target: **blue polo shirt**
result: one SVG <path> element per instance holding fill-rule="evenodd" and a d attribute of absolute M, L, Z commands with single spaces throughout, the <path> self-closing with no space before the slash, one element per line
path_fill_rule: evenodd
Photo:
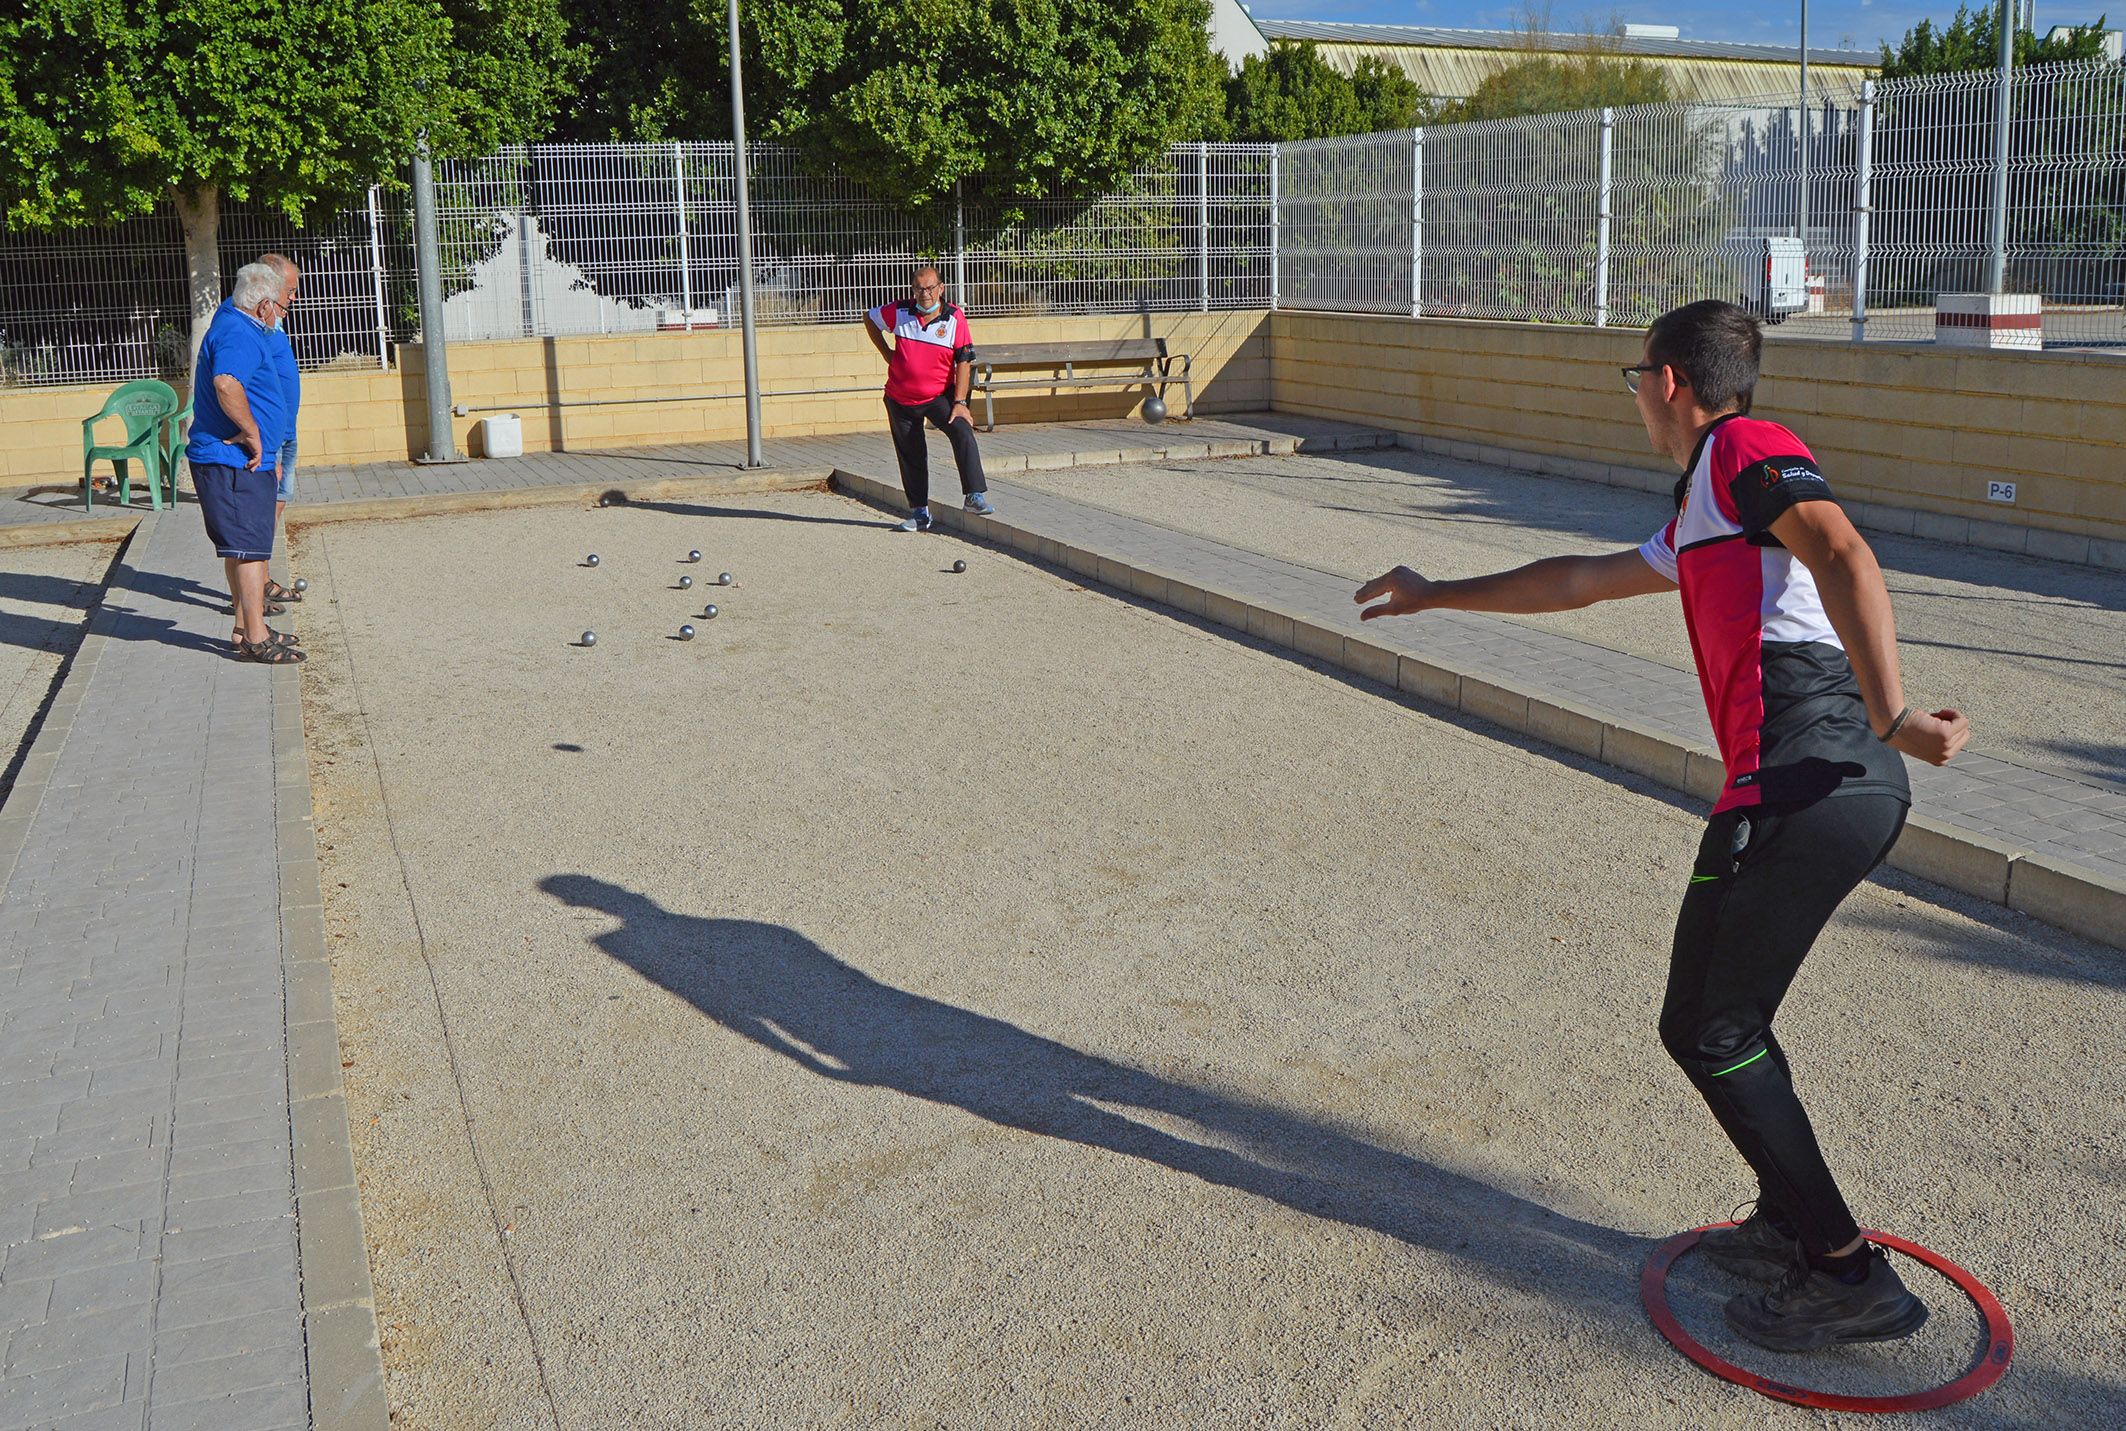
<path fill-rule="evenodd" d="M 300 376 L 290 337 L 284 326 L 269 329 L 269 337 L 276 354 L 276 368 L 285 405 L 284 427 L 282 433 L 282 442 L 294 437 L 300 403 Z"/>
<path fill-rule="evenodd" d="M 195 364 L 193 417 L 186 454 L 191 461 L 242 467 L 250 460 L 242 448 L 231 442 L 239 429 L 223 411 L 213 388 L 216 376 L 231 376 L 243 387 L 261 436 L 262 454 L 258 471 L 274 471 L 278 450 L 288 431 L 286 407 L 274 348 L 279 344 L 267 327 L 225 300 L 214 315 Z"/>

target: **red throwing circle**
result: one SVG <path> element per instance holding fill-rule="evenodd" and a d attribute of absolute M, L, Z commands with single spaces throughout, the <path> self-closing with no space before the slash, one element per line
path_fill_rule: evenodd
<path fill-rule="evenodd" d="M 2006 1314 L 1996 1297 L 1970 1273 L 1940 1254 L 1893 1235 L 1866 1229 L 1863 1234 L 1871 1243 L 1903 1253 L 1940 1273 L 1959 1288 L 1979 1310 L 1986 1325 L 1985 1346 L 1976 1363 L 1954 1380 L 1930 1389 L 1891 1396 L 1854 1396 L 1787 1385 L 1730 1363 L 1692 1339 L 1667 1305 L 1665 1286 L 1669 1269 L 1709 1231 L 1735 1223 L 1711 1224 L 1679 1234 L 1657 1248 L 1642 1271 L 1640 1289 L 1643 1304 L 1656 1329 L 1685 1356 L 1714 1375 L 1781 1401 L 1810 1408 L 1868 1413 L 1888 1413 L 1936 1409 L 1973 1397 L 1997 1381 L 2006 1371 L 2013 1354 L 2013 1332 Z"/>

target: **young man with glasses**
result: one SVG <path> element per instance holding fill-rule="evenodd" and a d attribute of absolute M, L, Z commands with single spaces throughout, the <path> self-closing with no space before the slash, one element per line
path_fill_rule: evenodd
<path fill-rule="evenodd" d="M 1900 754 L 1943 765 L 1966 744 L 1969 723 L 1955 710 L 1915 711 L 1902 692 L 1891 603 L 1874 555 L 1843 513 L 1805 445 L 1783 426 L 1749 417 L 1762 337 L 1756 320 L 1736 305 L 1706 300 L 1664 314 L 1649 330 L 1641 362 L 1622 370 L 1652 445 L 1681 465 L 1675 516 L 1641 546 L 1603 556 L 1555 558 L 1471 580 L 1433 582 L 1401 566 L 1358 590 L 1364 619 L 1442 608 L 1521 613 L 1576 609 L 1596 602 L 1677 590 L 1727 777 L 1699 848 L 1675 930 L 1660 1036 L 1759 1181 L 1756 1209 L 1739 1227 L 1707 1234 L 1700 1244 L 1713 1264 L 1767 1285 L 1729 1300 L 1725 1316 L 1735 1331 L 1765 1347 L 1790 1352 L 1911 1335 L 1928 1317 L 1881 1252 L 1865 1241 L 1825 1161 L 1770 1023 L 1806 955 L 1837 907 L 1889 852 L 1902 829 L 1911 798 Z"/>
<path fill-rule="evenodd" d="M 943 431 L 951 444 L 968 512 L 993 515 L 968 405 L 974 350 L 964 312 L 943 300 L 943 286 L 937 268 L 925 265 L 912 274 L 909 299 L 882 305 L 867 312 L 864 329 L 888 366 L 883 398 L 911 515 L 898 526 L 904 532 L 928 531 L 934 523 L 928 505 L 928 455 L 924 427 L 926 421 Z"/>

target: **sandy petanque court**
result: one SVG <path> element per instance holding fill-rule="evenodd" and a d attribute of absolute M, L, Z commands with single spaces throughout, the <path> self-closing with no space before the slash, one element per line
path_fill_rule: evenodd
<path fill-rule="evenodd" d="M 1707 1377 L 1656 1336 L 1637 1302 L 1638 1268 L 1671 1232 L 1727 1217 L 1750 1183 L 1653 1033 L 1672 919 L 1701 821 L 1666 795 L 978 545 L 888 533 L 879 512 L 823 492 L 724 501 L 320 526 L 304 535 L 307 723 L 347 1087 L 395 1424 L 406 1427 L 1789 1425 L 1823 1419 Z M 2113 953 L 1901 877 L 1858 892 L 1806 968 L 1781 1030 L 1861 1219 L 1938 1249 L 1986 1279 L 2017 1321 L 2017 1363 L 1998 1387 L 1918 1425 L 2100 1425 L 2126 1399 L 2126 1254 L 2118 1243 L 2126 974 Z M 1796 1359 L 1752 1351 L 1724 1331 L 1718 1304 L 1740 1286 L 1686 1259 L 1673 1279 L 1678 1312 L 1711 1347 L 1775 1378 L 1868 1395 L 1945 1382 L 1975 1354 L 1977 1318 L 1946 1282 L 1906 1265 L 1936 1317 L 1910 1342 Z"/>

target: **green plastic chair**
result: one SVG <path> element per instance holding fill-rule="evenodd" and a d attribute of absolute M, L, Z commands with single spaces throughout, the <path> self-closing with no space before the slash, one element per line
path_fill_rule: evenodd
<path fill-rule="evenodd" d="M 168 467 L 169 446 L 164 427 L 178 411 L 178 397 L 169 385 L 157 379 L 142 379 L 119 386 L 96 415 L 83 420 L 84 471 L 83 480 L 85 510 L 93 507 L 93 466 L 99 459 L 112 462 L 122 504 L 130 505 L 130 463 L 140 461 L 147 479 L 153 510 L 164 507 L 164 481 L 167 468 L 173 504 L 175 471 Z M 95 437 L 95 425 L 114 414 L 124 420 L 126 441 L 121 445 L 98 444 Z"/>

